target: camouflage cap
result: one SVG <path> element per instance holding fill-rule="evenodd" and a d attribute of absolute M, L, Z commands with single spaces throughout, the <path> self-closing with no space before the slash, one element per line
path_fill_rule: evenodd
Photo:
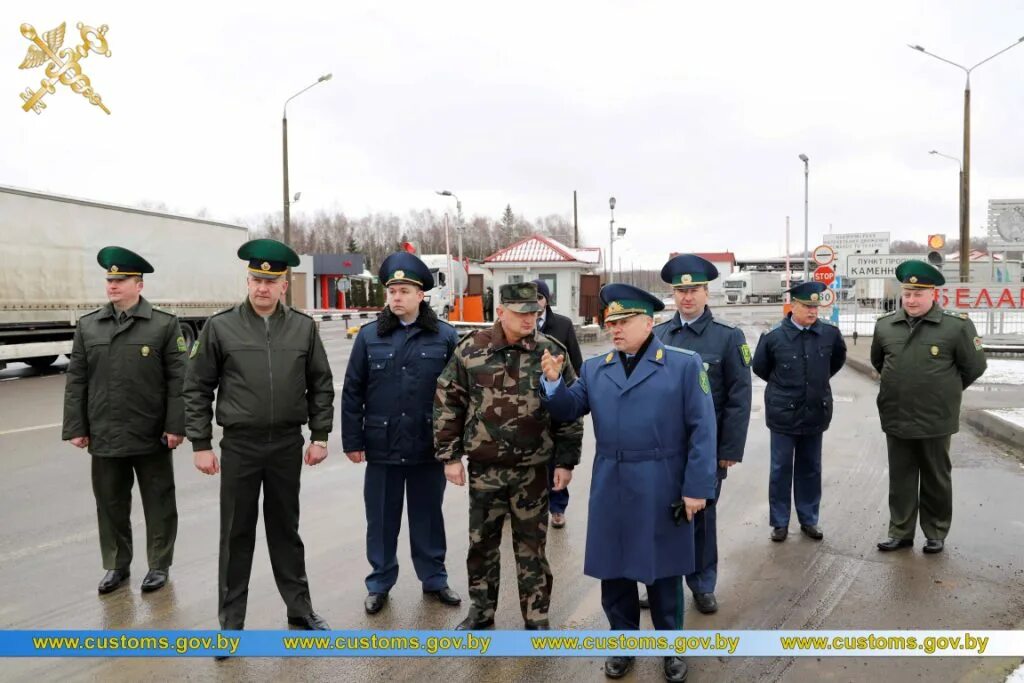
<path fill-rule="evenodd" d="M 536 284 L 531 282 L 500 285 L 499 291 L 499 302 L 504 309 L 518 313 L 540 312 L 541 308 L 538 302 L 538 292 Z"/>

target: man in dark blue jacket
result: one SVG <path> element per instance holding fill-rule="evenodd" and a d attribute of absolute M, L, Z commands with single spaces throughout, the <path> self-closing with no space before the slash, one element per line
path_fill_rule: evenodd
<path fill-rule="evenodd" d="M 742 461 L 751 409 L 751 353 L 742 331 L 734 325 L 715 318 L 708 306 L 708 283 L 717 278 L 718 272 L 714 264 L 694 254 L 681 254 L 670 259 L 661 270 L 662 280 L 672 285 L 677 312 L 671 319 L 654 327 L 654 334 L 665 344 L 699 353 L 709 378 L 717 422 L 717 480 L 715 496 L 694 518 L 696 567 L 694 572 L 686 577 L 687 584 L 693 593 L 696 609 L 705 614 L 715 613 L 718 608 L 714 592 L 717 578 L 717 502 L 721 494 L 722 480 L 727 476 L 728 468 Z"/>
<path fill-rule="evenodd" d="M 828 429 L 834 411 L 829 379 L 843 367 L 846 357 L 846 346 L 841 333 L 834 325 L 818 318 L 818 311 L 825 285 L 815 282 L 805 282 L 790 288 L 793 312 L 761 337 L 753 359 L 753 372 L 766 382 L 765 405 L 767 425 L 771 433 L 771 467 L 769 489 L 771 535 L 772 541 L 783 542 L 788 534 L 791 494 L 794 500 L 801 531 L 813 540 L 821 540 L 824 534 L 818 526 L 821 491 L 821 461 L 823 433 Z"/>
<path fill-rule="evenodd" d="M 379 281 L 387 287 L 387 304 L 375 323 L 364 325 L 357 336 L 348 365 L 342 395 L 342 435 L 344 452 L 353 463 L 368 463 L 363 487 L 367 521 L 367 557 L 373 569 L 366 579 L 368 594 L 363 607 L 371 615 L 381 611 L 399 572 L 396 552 L 404 499 L 408 499 L 408 517 L 412 562 L 425 592 L 447 605 L 460 605 L 461 597 L 449 587 L 445 565 L 446 543 L 442 505 L 446 482 L 443 465 L 434 458 L 432 412 L 437 379 L 449 360 L 459 337 L 450 324 L 440 321 L 424 300 L 424 293 L 435 286 L 429 268 L 414 255 L 400 251 L 385 258 L 379 270 Z"/>

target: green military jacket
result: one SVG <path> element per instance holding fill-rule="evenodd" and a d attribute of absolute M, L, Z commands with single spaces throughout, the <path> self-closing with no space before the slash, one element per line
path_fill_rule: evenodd
<path fill-rule="evenodd" d="M 186 362 L 186 348 L 176 316 L 154 308 L 145 298 L 141 298 L 127 322 L 119 325 L 113 304 L 108 304 L 82 317 L 76 328 L 66 379 L 62 436 L 65 440 L 85 436 L 89 437 L 89 453 L 101 457 L 124 457 L 165 452 L 167 447 L 161 440 L 164 433 L 184 435 L 184 408 L 181 394 Z"/>
<path fill-rule="evenodd" d="M 496 465 L 519 466 L 545 464 L 553 458 L 556 465 L 571 468 L 580 462 L 583 429 L 582 419 L 567 423 L 554 422 L 541 402 L 541 359 L 545 348 L 553 355 L 566 355 L 565 346 L 538 331 L 514 344 L 506 340 L 500 322 L 496 322 L 492 327 L 467 334 L 457 346 L 450 361 L 438 379 L 433 412 L 437 459 L 443 462 L 453 461 L 466 454 L 471 462 Z M 563 366 L 563 379 L 569 385 L 577 378 L 568 359 Z"/>
<path fill-rule="evenodd" d="M 247 300 L 209 318 L 192 350 L 184 387 L 186 434 L 196 451 L 211 449 L 214 393 L 216 389 L 216 421 L 226 430 L 243 430 L 269 438 L 295 431 L 308 421 L 313 441 L 325 441 L 332 428 L 334 392 L 332 372 L 314 320 L 310 316 L 281 304 L 268 318 L 260 317 Z"/>
<path fill-rule="evenodd" d="M 945 311 L 936 303 L 912 330 L 904 309 L 884 315 L 876 321 L 871 349 L 871 363 L 881 376 L 880 387 L 877 403 L 883 431 L 890 436 L 907 439 L 940 437 L 958 432 L 962 392 L 985 372 L 986 362 L 981 340 L 972 322 L 966 315 Z"/>

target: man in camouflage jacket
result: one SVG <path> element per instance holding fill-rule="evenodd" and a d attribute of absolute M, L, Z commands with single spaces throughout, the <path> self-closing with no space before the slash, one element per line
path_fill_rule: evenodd
<path fill-rule="evenodd" d="M 581 419 L 567 423 L 555 423 L 541 403 L 541 358 L 545 350 L 557 356 L 567 353 L 563 345 L 535 330 L 539 308 L 535 283 L 503 285 L 499 291 L 498 321 L 490 328 L 470 333 L 463 338 L 438 381 L 433 413 L 438 460 L 445 463 L 445 477 L 455 485 L 465 485 L 462 455 L 469 457 L 470 541 L 467 563 L 471 609 L 457 629 L 480 629 L 493 627 L 499 584 L 501 534 L 506 515 L 510 515 L 516 561 L 521 612 L 527 629 L 547 629 L 552 577 L 545 553 L 548 513 L 547 463 L 555 459 L 554 490 L 565 489 L 580 458 L 583 428 Z M 567 385 L 576 379 L 570 363 L 564 366 L 563 377 Z"/>

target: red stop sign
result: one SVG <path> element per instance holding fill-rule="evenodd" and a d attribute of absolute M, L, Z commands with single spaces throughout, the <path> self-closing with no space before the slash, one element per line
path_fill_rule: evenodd
<path fill-rule="evenodd" d="M 821 283 L 827 286 L 832 284 L 835 279 L 835 270 L 829 266 L 820 266 L 813 271 L 813 280 Z"/>

